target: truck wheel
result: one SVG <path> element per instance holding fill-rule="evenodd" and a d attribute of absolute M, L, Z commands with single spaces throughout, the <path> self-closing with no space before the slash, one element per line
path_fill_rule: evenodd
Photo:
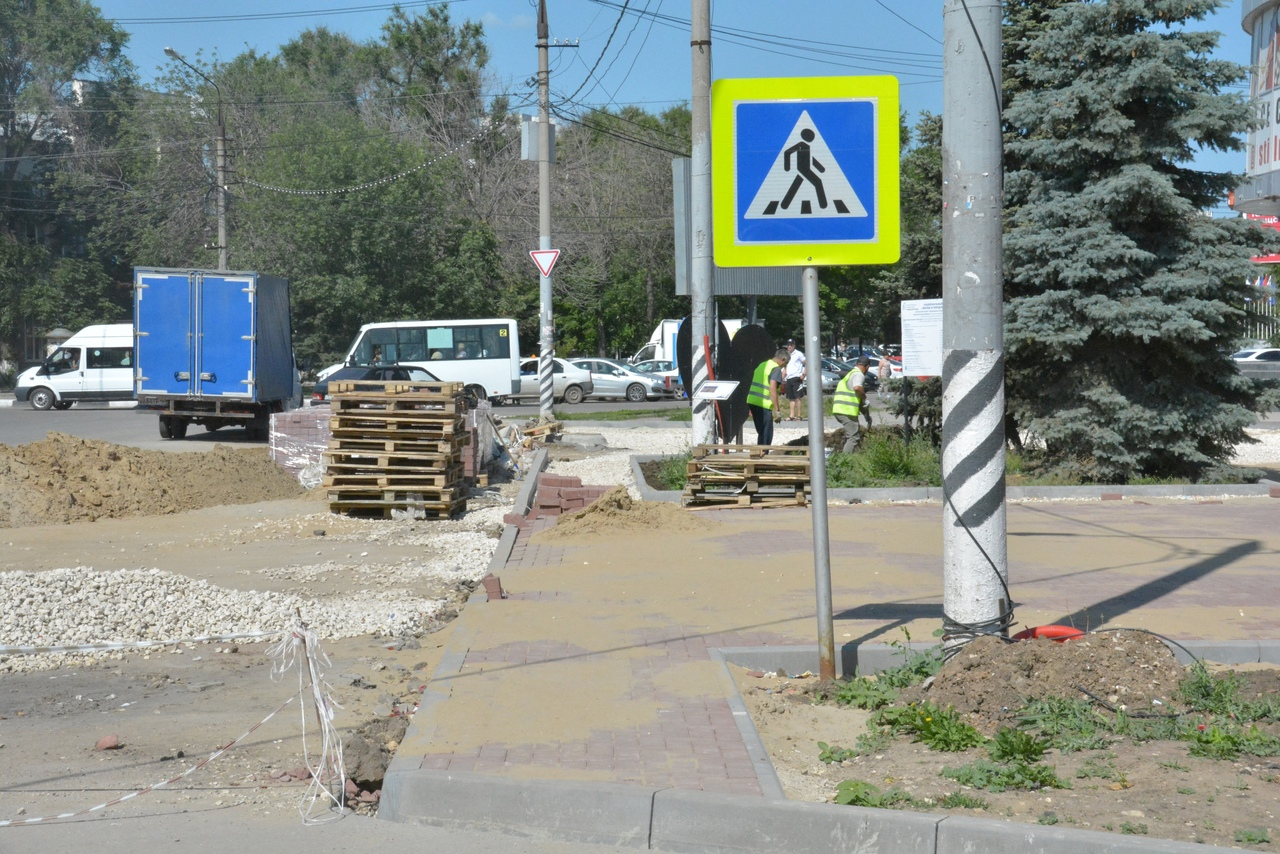
<path fill-rule="evenodd" d="M 49 389 L 44 387 L 36 387 L 29 394 L 29 401 L 34 409 L 43 411 L 48 410 L 53 406 L 57 399 L 53 392 Z"/>
<path fill-rule="evenodd" d="M 643 402 L 646 398 L 646 393 L 644 388 L 639 382 L 628 386 L 626 390 L 626 400 L 633 402 Z"/>
<path fill-rule="evenodd" d="M 176 417 L 172 419 L 171 430 L 172 438 L 181 440 L 185 438 L 189 424 L 185 419 Z"/>
<path fill-rule="evenodd" d="M 583 391 L 581 387 L 576 385 L 570 385 L 565 390 L 563 399 L 566 404 L 575 405 L 581 403 L 584 397 Z"/>
<path fill-rule="evenodd" d="M 170 418 L 166 416 L 161 416 L 159 419 L 159 434 L 162 439 L 169 439 L 173 438 L 172 429 L 172 423 Z"/>
<path fill-rule="evenodd" d="M 56 410 L 65 410 L 70 409 L 73 405 L 75 401 L 61 400 L 53 403 L 52 408 Z"/>

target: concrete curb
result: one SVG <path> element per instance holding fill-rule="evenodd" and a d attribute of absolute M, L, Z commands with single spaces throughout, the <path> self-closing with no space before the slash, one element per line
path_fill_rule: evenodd
<path fill-rule="evenodd" d="M 1034 486 L 1008 487 L 1005 494 L 1009 500 L 1073 499 L 1078 500 L 1120 500 L 1126 498 L 1187 497 L 1217 498 L 1236 497 L 1280 497 L 1279 485 L 1265 480 L 1257 484 L 1215 485 L 1189 484 L 1179 485 L 1083 486 Z M 943 501 L 942 487 L 828 489 L 828 499 L 853 503 L 865 501 Z M 642 463 L 663 459 L 664 455 L 634 455 L 630 458 L 632 473 L 642 500 L 654 501 L 679 502 L 683 494 L 679 491 L 656 490 L 648 485 L 640 467 Z"/>
<path fill-rule="evenodd" d="M 512 512 L 524 516 L 532 509 L 535 498 L 538 475 L 545 468 L 547 461 L 547 450 L 544 446 L 534 454 L 526 470 L 524 480 L 516 496 Z M 508 524 L 504 528 L 487 568 L 488 573 L 498 575 L 506 565 L 518 536 L 518 527 Z"/>

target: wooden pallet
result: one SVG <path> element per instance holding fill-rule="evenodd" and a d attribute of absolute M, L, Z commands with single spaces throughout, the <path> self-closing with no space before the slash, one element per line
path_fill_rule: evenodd
<path fill-rule="evenodd" d="M 328 447 L 331 456 L 362 456 L 370 459 L 388 457 L 414 458 L 423 455 L 434 455 L 455 453 L 471 445 L 471 435 L 464 432 L 441 437 L 384 438 L 379 436 L 346 436 L 329 440 Z"/>
<path fill-rule="evenodd" d="M 393 511 L 408 511 L 427 519 L 447 519 L 466 511 L 466 498 L 454 501 L 430 502 L 424 501 L 406 502 L 402 501 L 358 500 L 331 500 L 329 505 L 331 512 L 353 517 L 372 518 L 393 518 Z"/>
<path fill-rule="evenodd" d="M 349 453 L 340 450 L 323 452 L 324 463 L 330 470 L 375 469 L 403 469 L 438 472 L 450 468 L 463 462 L 464 456 L 462 450 L 442 453 L 425 453 L 409 455 L 370 455 L 363 452 Z"/>
<path fill-rule="evenodd" d="M 426 383 L 403 381 L 348 380 L 331 383 L 330 396 L 345 399 L 358 399 L 364 401 L 371 401 L 383 398 L 399 398 L 403 399 L 416 398 L 441 402 L 451 402 L 463 394 L 463 384 L 454 382 Z"/>
<path fill-rule="evenodd" d="M 436 473 L 426 472 L 335 472 L 331 467 L 324 478 L 323 487 L 341 490 L 352 489 L 366 490 L 371 489 L 388 489 L 429 492 L 450 491 L 461 488 L 462 474 L 462 467 L 458 466 L 450 470 Z"/>
<path fill-rule="evenodd" d="M 773 453 L 773 446 L 700 445 L 694 448 L 687 470 L 687 484 L 683 496 L 684 506 L 699 507 L 802 506 L 808 504 L 810 469 L 806 448 L 803 455 Z"/>
<path fill-rule="evenodd" d="M 714 457 L 718 458 L 729 457 L 769 458 L 773 459 L 786 458 L 808 457 L 808 447 L 804 446 L 707 444 L 695 446 L 691 451 L 693 459 L 701 459 L 707 457 Z"/>

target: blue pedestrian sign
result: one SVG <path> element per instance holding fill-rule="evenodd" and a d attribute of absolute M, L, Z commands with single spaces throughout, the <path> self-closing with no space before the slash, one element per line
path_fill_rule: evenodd
<path fill-rule="evenodd" d="M 893 263 L 900 255 L 899 221 L 898 84 L 893 77 L 726 79 L 712 85 L 712 143 L 714 258 L 719 266 L 807 266 Z"/>

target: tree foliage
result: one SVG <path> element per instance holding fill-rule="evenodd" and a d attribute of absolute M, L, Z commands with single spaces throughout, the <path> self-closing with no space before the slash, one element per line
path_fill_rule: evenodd
<path fill-rule="evenodd" d="M 1046 17 L 1037 13 L 1016 41 L 1007 109 L 1006 336 L 1010 409 L 1019 427 L 1040 441 L 1051 466 L 1099 482 L 1123 482 L 1139 476 L 1202 478 L 1227 461 L 1253 419 L 1253 385 L 1238 374 L 1229 358 L 1242 316 L 1243 284 L 1261 239 L 1256 230 L 1238 220 L 1211 219 L 1202 212 L 1224 198 L 1236 176 L 1195 170 L 1190 163 L 1200 147 L 1235 151 L 1251 116 L 1243 98 L 1226 90 L 1245 76 L 1246 68 L 1210 57 L 1219 34 L 1194 31 L 1191 26 L 1220 5 L 1219 0 L 1110 0 L 1062 3 Z"/>

